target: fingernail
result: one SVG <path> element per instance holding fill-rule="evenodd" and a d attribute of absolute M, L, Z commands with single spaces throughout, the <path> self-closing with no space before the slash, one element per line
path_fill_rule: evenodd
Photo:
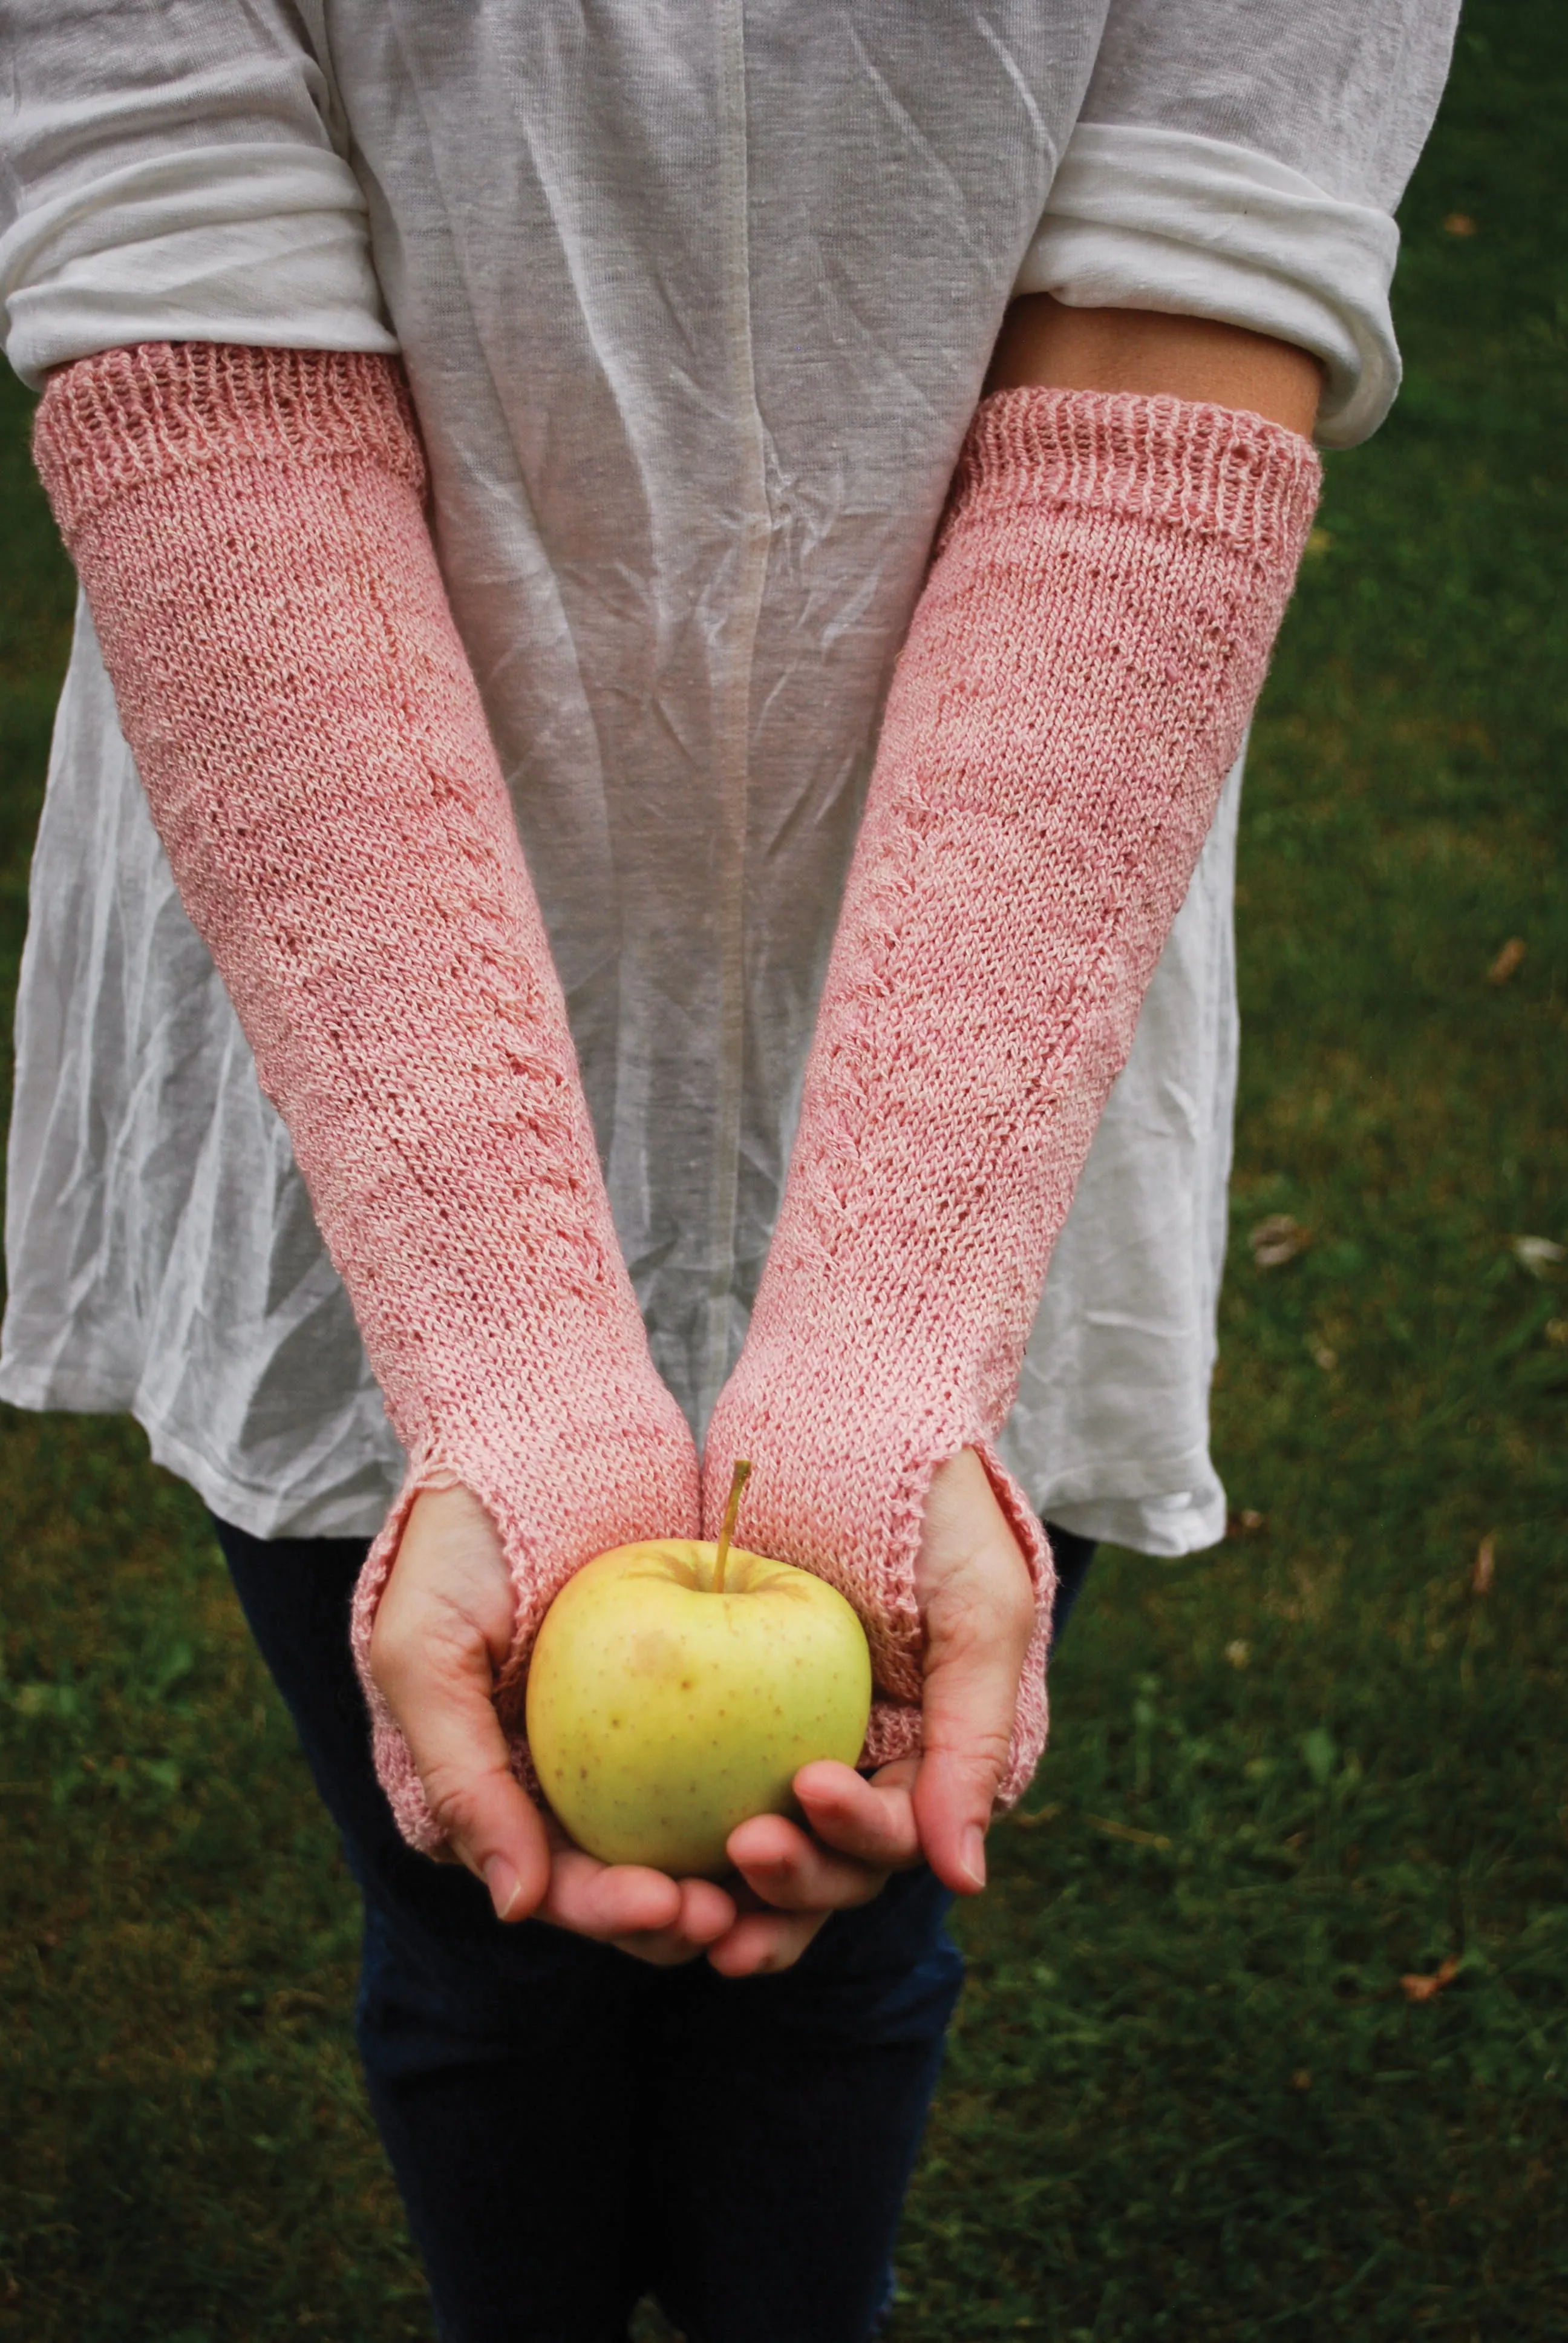
<path fill-rule="evenodd" d="M 513 1867 L 501 1856 L 493 1856 L 484 1865 L 483 1874 L 498 1918 L 505 1922 L 509 1916 L 521 1893 L 521 1884 Z"/>
<path fill-rule="evenodd" d="M 971 1825 L 965 1833 L 962 1845 L 962 1865 L 977 1890 L 983 1888 L 986 1883 L 985 1834 L 978 1825 Z"/>

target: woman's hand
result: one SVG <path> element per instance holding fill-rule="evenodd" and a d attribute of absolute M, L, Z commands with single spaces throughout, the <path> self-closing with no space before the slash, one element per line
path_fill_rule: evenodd
<path fill-rule="evenodd" d="M 793 1785 L 812 1835 L 779 1816 L 760 1816 L 738 1827 L 727 1845 L 732 1862 L 759 1901 L 790 1912 L 746 1911 L 709 1951 L 709 1959 L 727 1975 L 786 1966 L 799 1956 L 832 1909 L 870 1900 L 890 1872 L 926 1859 L 945 1885 L 960 1894 L 977 1894 L 985 1885 L 985 1835 L 1009 1753 L 1020 1680 L 1034 1621 L 1034 1596 L 1029 1572 L 978 1456 L 966 1449 L 932 1476 L 917 1567 L 916 1592 L 927 1631 L 920 1754 L 889 1764 L 868 1780 L 849 1767 L 824 1761 L 801 1769 Z"/>
<path fill-rule="evenodd" d="M 496 1530 L 481 1503 L 464 1488 L 423 1493 L 414 1504 L 377 1614 L 370 1644 L 370 1669 L 409 1745 L 433 1814 L 446 1834 L 450 1860 L 460 1861 L 483 1881 L 503 1922 L 536 1917 L 662 1966 L 686 1961 L 724 1936 L 737 1919 L 733 1897 L 706 1879 L 674 1880 L 648 1867 L 605 1865 L 571 1845 L 557 1825 L 537 1808 L 510 1771 L 508 1745 L 491 1700 L 492 1684 L 511 1647 L 514 1594 Z"/>
<path fill-rule="evenodd" d="M 738 1976 L 789 1967 L 834 1911 L 869 1902 L 892 1871 L 925 1859 L 957 1893 L 977 1893 L 985 1882 L 984 1835 L 1010 1737 L 1018 1684 L 1034 1614 L 1030 1575 L 978 1459 L 967 1451 L 936 1473 L 929 1500 L 916 1585 L 929 1635 L 923 1709 L 924 1751 L 865 1779 L 847 1766 L 823 1762 L 801 1769 L 794 1786 L 810 1829 L 777 1816 L 758 1816 L 732 1833 L 728 1851 L 739 1875 L 733 1892 L 704 1879 L 677 1881 L 644 1866 L 607 1866 L 572 1845 L 517 1784 L 491 1699 L 491 1684 L 511 1645 L 513 1594 L 494 1528 L 478 1501 L 461 1489 L 427 1493 L 417 1500 L 377 1614 L 370 1648 L 371 1670 L 406 1737 L 452 1855 L 485 1882 L 501 1920 L 537 1917 L 664 1966 L 704 1953 L 721 1974 Z"/>

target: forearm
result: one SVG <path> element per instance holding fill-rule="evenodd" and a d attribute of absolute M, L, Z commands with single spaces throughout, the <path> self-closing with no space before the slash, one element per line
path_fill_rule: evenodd
<path fill-rule="evenodd" d="M 405 1444 L 428 1443 L 479 1349 L 494 1344 L 498 1366 L 517 1337 L 491 1317 L 489 1283 L 518 1203 L 552 1183 L 590 1176 L 593 1158 L 561 1002 L 467 664 L 452 627 L 420 510 L 421 454 L 392 368 L 376 358 L 291 363 L 289 354 L 174 350 L 85 362 L 50 387 L 37 428 L 39 458 L 93 606 L 126 731 L 185 900 L 234 997 L 266 1090 L 281 1109 Z M 591 1211 L 578 1227 L 541 1225 L 534 1242 L 559 1249 L 559 1284 L 618 1295 L 623 1275 Z"/>
<path fill-rule="evenodd" d="M 124 725 L 184 900 L 235 1001 L 266 1091 L 280 1109 L 411 1469 L 362 1592 L 360 1641 L 416 1490 L 460 1481 L 480 1497 L 502 1534 L 517 1596 L 517 1644 L 501 1690 L 510 1699 L 543 1608 L 572 1567 L 625 1537 L 695 1527 L 695 1462 L 689 1433 L 654 1370 L 611 1221 L 559 988 L 471 673 L 450 617 L 421 507 L 423 463 L 399 373 L 377 357 L 155 344 L 81 362 L 53 380 L 39 413 L 36 455 L 92 606 Z M 425 1829 L 415 1800 L 401 1815 L 415 1835 Z"/>
<path fill-rule="evenodd" d="M 1007 1413 L 1050 1251 L 1257 693 L 1316 494 L 1317 462 L 1303 440 L 1255 415 L 1159 398 L 1019 388 L 987 400 L 970 431 L 934 560 L 896 676 L 818 1024 L 787 1193 L 742 1360 L 709 1433 L 709 1492 L 743 1439 L 759 1467 L 749 1535 L 854 1584 L 872 1619 L 883 1749 L 915 1731 L 923 1646 L 911 1597 L 911 1557 L 932 1468 L 962 1446 L 980 1450 L 1028 1548 L 1029 1509 L 988 1446 Z M 1040 1646 L 1026 1672 L 1010 1788 L 1026 1779 L 1044 1731 Z"/>

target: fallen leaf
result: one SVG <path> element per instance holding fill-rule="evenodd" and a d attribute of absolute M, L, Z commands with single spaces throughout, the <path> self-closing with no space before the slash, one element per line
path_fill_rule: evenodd
<path fill-rule="evenodd" d="M 1312 2078 L 1310 2068 L 1302 2067 L 1294 2071 L 1291 2078 L 1292 2087 L 1300 2092 L 1306 2092 L 1311 2088 Z"/>
<path fill-rule="evenodd" d="M 1544 1276 L 1548 1269 L 1561 1262 L 1565 1258 L 1564 1246 L 1552 1239 L 1538 1235 L 1517 1235 L 1511 1240 L 1512 1250 L 1522 1265 L 1536 1276 Z"/>
<path fill-rule="evenodd" d="M 1333 534 L 1325 528 L 1314 527 L 1309 532 L 1303 550 L 1307 558 L 1321 558 L 1332 549 L 1335 541 Z"/>
<path fill-rule="evenodd" d="M 1543 1331 L 1546 1342 L 1553 1347 L 1562 1348 L 1568 1347 L 1568 1319 L 1553 1319 L 1547 1322 Z"/>
<path fill-rule="evenodd" d="M 1449 1956 L 1444 1958 L 1435 1972 L 1430 1975 L 1408 1974 L 1402 1976 L 1399 1981 L 1401 1988 L 1410 2003 L 1424 2003 L 1436 1997 L 1452 1980 L 1458 1973 L 1460 1964 L 1456 1956 Z"/>
<path fill-rule="evenodd" d="M 325 2011 L 329 2006 L 326 1996 L 315 1991 L 298 1988 L 286 1988 L 270 1996 L 266 2003 L 266 2015 L 270 2016 L 285 2016 L 303 2011 Z"/>
<path fill-rule="evenodd" d="M 1487 982 L 1495 987 L 1501 987 L 1512 978 L 1526 957 L 1527 947 L 1523 938 L 1513 937 L 1504 942 L 1490 964 L 1486 972 Z"/>
<path fill-rule="evenodd" d="M 1462 213 L 1453 213 L 1447 216 L 1442 224 L 1444 232 L 1452 236 L 1462 238 L 1473 237 L 1479 232 L 1474 218 Z"/>
<path fill-rule="evenodd" d="M 1057 1818 L 1064 1811 L 1060 1803 L 1053 1803 L 1030 1811 L 1015 1810 L 1010 1818 L 1017 1827 L 1027 1829 L 1044 1825 Z"/>
<path fill-rule="evenodd" d="M 1470 1579 L 1471 1591 L 1473 1595 L 1483 1596 L 1491 1591 L 1494 1580 L 1496 1533 L 1489 1533 L 1481 1539 L 1476 1554 Z"/>
<path fill-rule="evenodd" d="M 1168 1850 L 1172 1843 L 1168 1836 L 1151 1832 L 1109 1818 L 1088 1814 L 1085 1818 L 1091 1825 L 1106 1835 L 1136 1845 Z"/>
<path fill-rule="evenodd" d="M 1334 1369 L 1338 1363 L 1338 1353 L 1327 1344 L 1320 1342 L 1310 1344 L 1310 1354 L 1316 1364 L 1326 1373 Z"/>
<path fill-rule="evenodd" d="M 1271 1214 L 1257 1223 L 1250 1232 L 1249 1242 L 1255 1264 L 1261 1269 L 1268 1269 L 1285 1264 L 1303 1252 L 1312 1241 L 1311 1232 L 1302 1227 L 1291 1214 Z"/>
<path fill-rule="evenodd" d="M 1262 1533 L 1267 1523 L 1267 1514 L 1254 1509 L 1247 1508 L 1229 1514 L 1227 1518 L 1227 1535 L 1232 1537 L 1244 1537 L 1257 1535 Z"/>
<path fill-rule="evenodd" d="M 1243 1639 L 1234 1639 L 1226 1644 L 1223 1654 L 1227 1662 L 1234 1668 L 1241 1670 L 1248 1665 L 1251 1656 L 1251 1645 Z"/>

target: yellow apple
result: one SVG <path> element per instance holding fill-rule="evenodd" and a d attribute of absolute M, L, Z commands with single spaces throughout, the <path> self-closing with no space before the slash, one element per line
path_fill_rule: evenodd
<path fill-rule="evenodd" d="M 856 1761 L 871 1705 L 870 1662 L 864 1633 L 851 1606 L 822 1579 L 725 1543 L 725 1565 L 715 1591 L 716 1543 L 669 1539 L 629 1544 L 598 1555 L 576 1574 L 551 1604 L 537 1640 L 527 1686 L 527 1735 L 538 1776 L 555 1813 L 574 1841 L 606 1862 L 647 1864 L 675 1875 L 720 1874 L 726 1867 L 725 1844 L 731 1829 L 757 1814 L 789 1812 L 793 1775 L 813 1759 Z"/>

